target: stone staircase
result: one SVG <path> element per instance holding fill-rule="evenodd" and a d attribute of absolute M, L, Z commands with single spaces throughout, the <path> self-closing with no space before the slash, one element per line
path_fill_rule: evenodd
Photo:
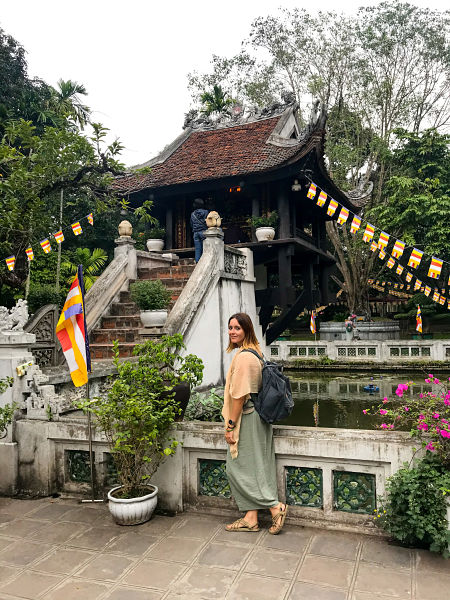
<path fill-rule="evenodd" d="M 130 291 L 121 291 L 118 302 L 113 302 L 110 307 L 110 314 L 102 317 L 101 327 L 93 330 L 90 336 L 90 348 L 92 361 L 108 359 L 113 358 L 113 341 L 118 339 L 120 357 L 130 357 L 136 344 L 141 343 L 149 339 L 161 337 L 163 327 L 144 328 L 140 319 L 138 306 L 131 300 Z M 165 286 L 171 291 L 171 302 L 169 306 L 169 312 L 174 305 L 195 267 L 194 259 L 181 259 L 175 264 L 168 266 L 152 268 L 143 267 L 138 269 L 138 280 L 153 280 L 160 279 Z"/>

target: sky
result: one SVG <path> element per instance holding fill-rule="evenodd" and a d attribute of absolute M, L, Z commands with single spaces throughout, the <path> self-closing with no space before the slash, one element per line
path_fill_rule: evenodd
<path fill-rule="evenodd" d="M 93 109 L 93 120 L 100 122 L 110 129 L 110 139 L 119 138 L 125 147 L 121 159 L 128 167 L 149 160 L 181 133 L 185 114 L 189 108 L 191 100 L 187 87 L 187 74 L 194 70 L 206 72 L 212 55 L 231 56 L 239 52 L 241 43 L 248 35 L 252 21 L 257 17 L 277 13 L 278 7 L 311 9 L 311 3 L 303 0 L 229 0 L 221 4 L 203 0 L 171 0 L 164 2 L 137 0 L 79 0 L 70 3 L 62 0 L 25 0 L 14 2 L 0 2 L 0 27 L 26 48 L 29 76 L 37 76 L 53 86 L 60 79 L 70 79 L 83 84 L 89 92 L 85 102 Z M 356 7 L 378 4 L 379 0 L 341 0 L 338 4 L 339 10 L 349 13 L 355 11 Z M 448 5 L 448 0 L 414 0 L 415 5 L 444 11 Z M 316 7 L 323 11 L 336 9 L 336 0 L 323 0 Z"/>

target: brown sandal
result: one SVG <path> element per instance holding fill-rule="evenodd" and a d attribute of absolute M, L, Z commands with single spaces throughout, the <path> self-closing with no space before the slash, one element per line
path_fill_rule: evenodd
<path fill-rule="evenodd" d="M 242 517 L 231 524 L 230 525 L 226 525 L 225 530 L 233 532 L 241 531 L 256 532 L 260 530 L 258 523 L 252 526 L 247 523 Z"/>
<path fill-rule="evenodd" d="M 275 535 L 279 534 L 283 528 L 287 513 L 288 506 L 284 503 L 284 508 L 281 506 L 279 511 L 276 515 L 272 517 L 272 525 L 269 530 L 269 534 Z"/>

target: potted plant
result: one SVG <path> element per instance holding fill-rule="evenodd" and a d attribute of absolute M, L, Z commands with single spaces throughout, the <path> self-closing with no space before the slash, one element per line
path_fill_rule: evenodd
<path fill-rule="evenodd" d="M 277 211 L 273 211 L 259 217 L 252 217 L 247 221 L 251 226 L 255 228 L 255 234 L 257 238 L 258 242 L 265 241 L 269 241 L 274 239 L 275 235 L 275 228 L 278 223 L 278 215 Z"/>
<path fill-rule="evenodd" d="M 144 327 L 152 327 L 164 325 L 168 313 L 167 309 L 171 299 L 171 293 L 160 280 L 146 280 L 134 282 L 130 285 L 131 299 L 136 303 L 140 310 L 140 317 Z"/>
<path fill-rule="evenodd" d="M 164 247 L 165 229 L 160 226 L 158 221 L 155 226 L 148 231 L 147 248 L 149 252 L 162 252 Z"/>
<path fill-rule="evenodd" d="M 157 341 L 150 340 L 135 347 L 134 353 L 138 362 L 120 362 L 118 342 L 114 342 L 114 361 L 118 376 L 111 376 L 112 382 L 106 395 L 77 403 L 78 407 L 89 411 L 94 415 L 96 427 L 100 428 L 106 437 L 117 472 L 118 485 L 108 492 L 109 508 L 114 520 L 120 525 L 134 525 L 149 520 L 156 506 L 158 488 L 151 483 L 151 478 L 165 458 L 175 453 L 178 442 L 170 436 L 170 429 L 181 412 L 180 406 L 176 399 L 176 387 L 182 385 L 190 389 L 202 381 L 203 362 L 195 355 L 179 356 L 179 351 L 185 348 L 181 334 L 176 334 Z"/>

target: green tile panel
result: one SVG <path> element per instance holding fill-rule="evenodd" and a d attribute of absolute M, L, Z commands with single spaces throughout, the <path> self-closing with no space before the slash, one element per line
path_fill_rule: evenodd
<path fill-rule="evenodd" d="M 342 471 L 333 471 L 334 508 L 339 511 L 367 514 L 372 514 L 376 507 L 376 488 L 375 475 L 363 473 Z"/>
<path fill-rule="evenodd" d="M 321 508 L 323 507 L 323 478 L 321 469 L 304 467 L 285 466 L 286 484 L 286 500 L 288 504 L 293 505 Z"/>
<path fill-rule="evenodd" d="M 231 498 L 231 493 L 226 474 L 226 461 L 206 459 L 199 459 L 198 464 L 199 488 L 199 495 L 227 498 Z"/>

